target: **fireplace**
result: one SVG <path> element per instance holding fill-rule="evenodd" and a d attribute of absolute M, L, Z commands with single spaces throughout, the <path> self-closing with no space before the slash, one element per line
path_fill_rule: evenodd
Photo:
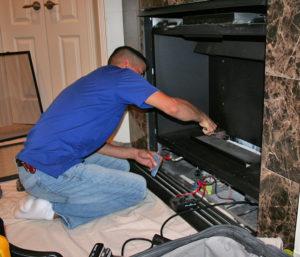
<path fill-rule="evenodd" d="M 217 224 L 236 224 L 247 228 L 255 235 L 257 231 L 257 215 L 259 194 L 262 135 L 265 70 L 265 19 L 267 3 L 260 0 L 220 1 L 217 0 L 159 8 L 145 9 L 139 14 L 144 18 L 145 54 L 150 64 L 146 79 L 168 95 L 186 99 L 207 113 L 218 125 L 217 135 L 209 137 L 204 135 L 198 125 L 192 122 L 180 122 L 157 111 L 148 112 L 148 140 L 150 149 L 157 151 L 166 158 L 156 177 L 152 177 L 143 167 L 133 164 L 136 172 L 143 175 L 147 179 L 149 188 L 159 196 L 176 211 L 186 208 L 188 204 L 198 203 L 200 210 L 186 213 L 182 216 L 198 230 Z M 196 193 L 197 185 L 206 177 L 210 179 L 205 181 L 208 190 L 202 189 Z M 210 208 L 218 203 L 221 207 Z M 181 199 L 178 195 L 189 195 Z M 221 205 L 225 201 L 229 205 Z"/>

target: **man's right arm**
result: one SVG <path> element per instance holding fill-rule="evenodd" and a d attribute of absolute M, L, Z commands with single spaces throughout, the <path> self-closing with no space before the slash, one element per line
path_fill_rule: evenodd
<path fill-rule="evenodd" d="M 211 135 L 215 130 L 217 126 L 205 113 L 189 102 L 183 99 L 179 98 L 171 97 L 167 95 L 160 91 L 156 91 L 144 102 L 154 107 L 175 118 L 184 121 L 193 121 L 198 122 L 201 127 L 203 127 L 203 133 L 207 135 Z"/>

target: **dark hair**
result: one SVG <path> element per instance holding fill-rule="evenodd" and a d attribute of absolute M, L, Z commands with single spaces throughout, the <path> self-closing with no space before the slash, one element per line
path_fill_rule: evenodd
<path fill-rule="evenodd" d="M 117 48 L 116 48 L 110 56 L 108 60 L 108 64 L 111 64 L 113 57 L 119 53 L 120 52 L 124 50 L 127 50 L 134 55 L 143 61 L 146 65 L 146 71 L 148 68 L 148 64 L 147 60 L 142 53 L 131 47 L 127 46 L 122 46 Z"/>

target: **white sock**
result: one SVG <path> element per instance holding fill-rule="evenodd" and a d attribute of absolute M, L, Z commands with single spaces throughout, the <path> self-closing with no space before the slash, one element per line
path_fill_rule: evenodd
<path fill-rule="evenodd" d="M 19 202 L 19 206 L 18 206 L 20 210 L 20 211 L 25 212 L 29 211 L 36 198 L 37 197 L 35 197 L 31 195 L 27 195 L 26 197 L 22 198 Z"/>
<path fill-rule="evenodd" d="M 18 207 L 15 211 L 15 217 L 21 219 L 40 219 L 53 220 L 54 216 L 54 212 L 52 208 L 52 204 L 48 201 L 43 199 L 36 198 L 32 196 L 27 196 L 21 200 Z"/>

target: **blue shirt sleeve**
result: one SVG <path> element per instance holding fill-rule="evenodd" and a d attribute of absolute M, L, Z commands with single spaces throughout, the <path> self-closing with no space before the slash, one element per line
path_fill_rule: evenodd
<path fill-rule="evenodd" d="M 145 101 L 154 93 L 158 91 L 158 89 L 152 85 L 145 79 L 144 78 L 133 71 L 129 69 L 123 69 L 117 88 L 117 95 L 122 103 L 125 104 L 130 105 L 128 104 L 133 104 L 141 108 L 152 108 L 152 106 L 146 104 Z"/>

